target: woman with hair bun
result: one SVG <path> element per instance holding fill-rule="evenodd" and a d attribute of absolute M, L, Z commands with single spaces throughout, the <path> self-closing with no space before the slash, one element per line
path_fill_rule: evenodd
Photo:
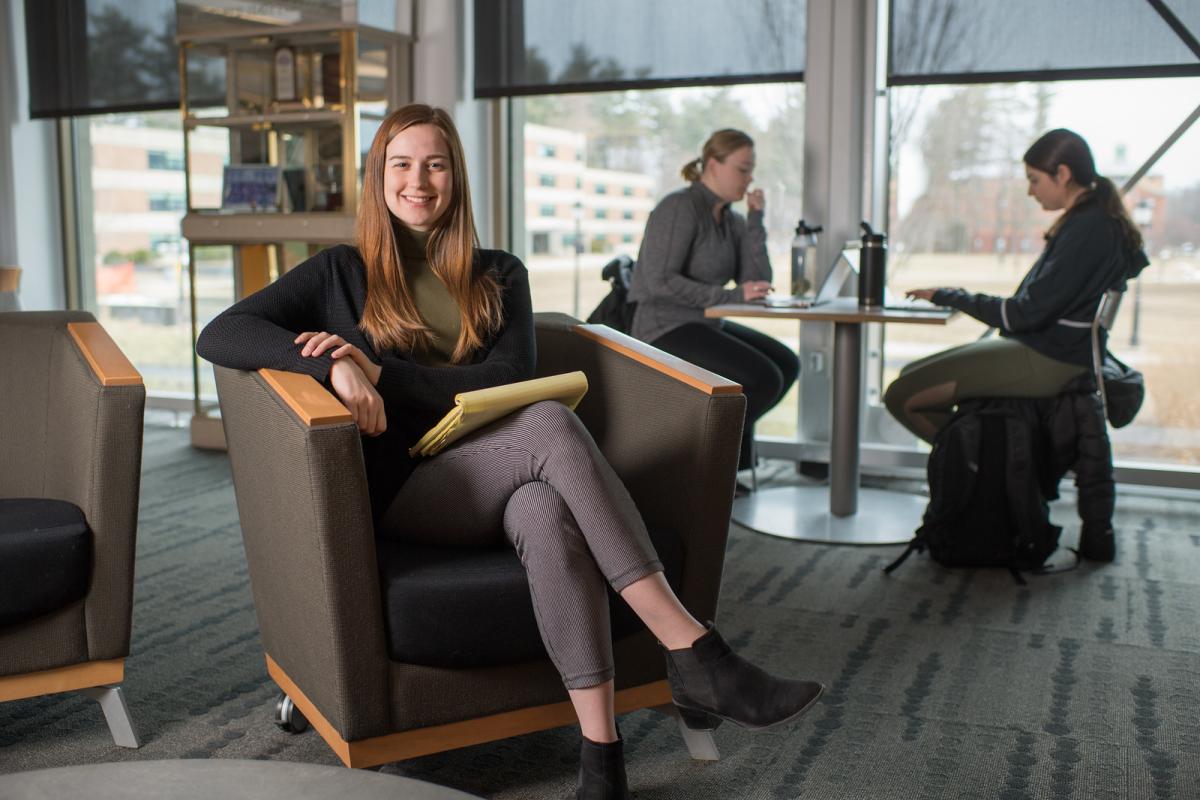
<path fill-rule="evenodd" d="M 1090 147 L 1078 133 L 1056 128 L 1037 139 L 1023 156 L 1029 194 L 1047 211 L 1063 211 L 1045 234 L 1046 246 L 1011 297 L 1001 297 L 948 287 L 911 290 L 906 294 L 961 311 L 999 330 L 999 336 L 948 349 L 906 365 L 884 394 L 884 402 L 893 416 L 914 434 L 929 442 L 950 419 L 959 400 L 981 397 L 1043 398 L 1057 395 L 1069 381 L 1092 368 L 1091 326 L 1103 294 L 1133 278 L 1148 264 L 1140 232 L 1130 219 L 1115 185 L 1097 172 Z M 1080 538 L 1080 555 L 1098 561 L 1111 561 L 1115 550 L 1112 527 L 1100 531 L 1085 524 Z"/>
<path fill-rule="evenodd" d="M 629 797 L 623 755 L 614 717 L 614 666 L 606 585 L 622 597 L 662 645 L 673 699 L 688 727 L 710 729 L 724 719 L 753 729 L 783 724 L 810 709 L 824 689 L 818 682 L 775 678 L 734 653 L 713 626 L 694 619 L 669 586 L 636 504 L 580 420 L 560 402 L 535 403 L 471 434 L 428 459 L 411 459 L 407 449 L 454 404 L 454 394 L 532 378 L 535 364 L 534 328 L 527 269 L 510 253 L 480 248 L 473 220 L 463 146 L 446 111 L 415 103 L 394 111 L 382 122 L 366 157 L 355 247 L 343 244 L 323 251 L 222 313 L 206 326 L 197 343 L 198 354 L 218 365 L 240 369 L 272 368 L 309 374 L 329 387 L 350 410 L 360 432 L 377 537 L 434 546 L 511 546 L 526 570 L 538 629 L 579 719 L 583 737 L 577 798 L 619 800 Z"/>
<path fill-rule="evenodd" d="M 637 303 L 631 333 L 654 346 L 741 384 L 747 400 L 747 417 L 743 430 L 739 469 L 753 467 L 753 424 L 780 401 L 796 380 L 801 367 L 795 352 L 772 337 L 731 321 L 705 318 L 704 309 L 714 305 L 762 300 L 771 290 L 772 270 L 767 255 L 764 218 L 765 200 L 761 190 L 748 191 L 755 168 L 754 142 L 745 132 L 725 128 L 712 134 L 704 145 L 701 156 L 685 164 L 680 172 L 689 185 L 665 196 L 649 216 L 631 286 L 629 298 Z M 745 217 L 729 208 L 744 197 L 749 210 Z"/>

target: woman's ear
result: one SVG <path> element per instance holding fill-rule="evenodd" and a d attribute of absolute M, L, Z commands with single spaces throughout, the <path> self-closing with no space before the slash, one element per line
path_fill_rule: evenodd
<path fill-rule="evenodd" d="M 1054 177 L 1056 182 L 1060 185 L 1064 186 L 1073 180 L 1073 175 L 1069 166 L 1065 164 L 1059 164 L 1055 171 Z"/>

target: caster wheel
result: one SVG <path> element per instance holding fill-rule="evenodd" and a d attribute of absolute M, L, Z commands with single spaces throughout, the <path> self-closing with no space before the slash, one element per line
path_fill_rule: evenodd
<path fill-rule="evenodd" d="M 309 729 L 309 722 L 300 710 L 296 708 L 290 697 L 285 693 L 280 693 L 275 705 L 274 723 L 283 731 L 293 734 L 299 734 Z"/>

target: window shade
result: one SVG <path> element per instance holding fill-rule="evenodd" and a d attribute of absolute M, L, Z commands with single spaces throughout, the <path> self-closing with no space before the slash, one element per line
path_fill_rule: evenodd
<path fill-rule="evenodd" d="M 31 118 L 46 118 L 105 113 L 179 108 L 178 50 L 175 41 L 175 0 L 24 0 Z"/>
<path fill-rule="evenodd" d="M 1161 77 L 1200 74 L 1200 50 L 1194 38 L 1200 34 L 1200 8 L 1194 0 L 946 0 L 890 0 L 889 85 L 1128 77 Z"/>
<path fill-rule="evenodd" d="M 489 97 L 708 84 L 802 80 L 805 63 L 805 4 L 804 0 L 747 0 L 733 4 L 727 0 L 605 0 L 601 2 L 563 2 L 559 0 L 478 0 L 475 4 L 475 97 Z"/>

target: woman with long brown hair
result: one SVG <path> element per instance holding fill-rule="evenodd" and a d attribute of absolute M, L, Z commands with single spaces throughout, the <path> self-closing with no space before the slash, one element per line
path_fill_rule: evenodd
<path fill-rule="evenodd" d="M 450 117 L 443 110 L 416 103 L 396 110 L 381 124 L 366 159 L 356 247 L 340 246 L 325 250 L 212 320 L 196 345 L 200 356 L 223 366 L 245 369 L 272 368 L 306 373 L 329 386 L 351 412 L 361 431 L 376 532 L 379 537 L 444 546 L 508 543 L 516 549 L 527 572 L 538 626 L 579 718 L 583 735 L 578 798 L 628 798 L 621 742 L 615 728 L 612 644 L 609 635 L 605 582 L 621 595 L 664 647 L 674 699 L 688 725 L 710 728 L 722 718 L 757 729 L 791 720 L 810 708 L 822 691 L 820 683 L 776 679 L 731 652 L 716 630 L 693 619 L 671 591 L 634 502 L 579 420 L 562 403 L 533 404 L 418 462 L 406 451 L 453 403 L 454 394 L 530 378 L 534 369 L 534 331 L 525 266 L 511 254 L 478 247 L 462 146 Z"/>
<path fill-rule="evenodd" d="M 1130 219 L 1115 184 L 1097 172 L 1091 150 L 1079 133 L 1055 128 L 1037 139 L 1023 156 L 1029 194 L 1047 211 L 1063 211 L 1045 234 L 1045 248 L 1010 298 L 945 287 L 910 290 L 908 295 L 955 308 L 999 330 L 999 336 L 948 349 L 906 365 L 884 395 L 884 403 L 895 418 L 916 435 L 929 443 L 950 419 L 959 400 L 984 397 L 1042 398 L 1057 395 L 1066 384 L 1092 367 L 1091 326 L 1103 294 L 1111 288 L 1122 287 L 1148 264 L 1140 232 Z M 1112 561 L 1116 550 L 1111 522 L 1084 521 L 1080 539 L 1079 554 L 1094 561 Z"/>

